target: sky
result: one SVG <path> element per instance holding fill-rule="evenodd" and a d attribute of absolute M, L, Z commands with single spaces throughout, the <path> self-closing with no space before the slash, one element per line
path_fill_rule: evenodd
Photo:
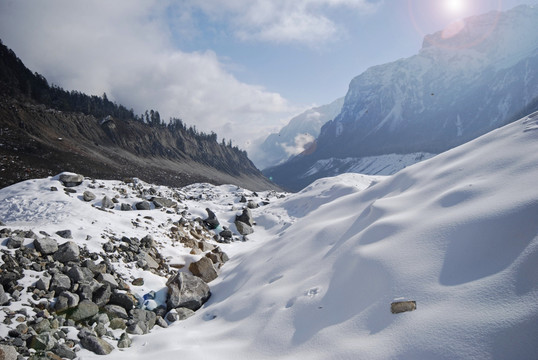
<path fill-rule="evenodd" d="M 141 114 L 147 109 L 158 109 L 163 119 L 177 117 L 205 132 L 215 131 L 220 138 L 232 139 L 235 145 L 248 151 L 272 132 L 276 132 L 294 116 L 311 107 L 326 104 L 346 94 L 349 81 L 369 67 L 412 56 L 420 50 L 424 35 L 441 30 L 458 19 L 495 10 L 505 10 L 521 4 L 536 4 L 535 0 L 228 0 L 98 0 L 92 1 L 70 0 L 0 0 L 0 39 L 18 55 L 28 68 L 45 76 L 49 82 L 69 90 L 77 90 L 94 95 L 106 93 L 108 98 Z"/>

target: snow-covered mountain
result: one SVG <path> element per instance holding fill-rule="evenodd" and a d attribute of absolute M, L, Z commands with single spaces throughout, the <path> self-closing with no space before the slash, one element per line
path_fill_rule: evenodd
<path fill-rule="evenodd" d="M 56 235 L 58 230 L 71 229 L 71 241 L 96 258 L 106 259 L 97 272 L 96 281 L 112 281 L 115 275 L 125 291 L 136 293 L 142 307 L 149 308 L 141 297 L 152 293 L 157 304 L 171 297 L 162 270 L 170 266 L 185 274 L 197 262 L 217 245 L 231 257 L 219 270 L 218 278 L 210 282 L 211 298 L 187 319 L 168 323 L 161 321 L 145 335 L 132 333 L 134 319 L 124 320 L 102 313 L 83 323 L 91 328 L 80 330 L 81 323 L 59 321 L 61 315 L 44 310 L 58 302 L 54 295 L 39 299 L 45 273 L 58 274 L 59 265 L 44 266 L 56 253 L 32 262 L 35 240 L 26 238 L 15 247 L 15 240 L 2 238 L 1 283 L 12 284 L 13 259 L 20 259 L 20 266 L 29 268 L 0 300 L 11 302 L 0 310 L 0 347 L 7 343 L 47 347 L 51 341 L 64 346 L 63 352 L 85 359 L 103 359 L 87 349 L 104 341 L 112 345 L 107 359 L 187 358 L 220 359 L 358 359 L 534 359 L 538 350 L 536 339 L 538 280 L 538 156 L 538 112 L 523 119 L 387 177 L 348 174 L 318 180 L 297 194 L 282 196 L 273 192 L 256 194 L 233 186 L 195 185 L 180 189 L 153 186 L 138 182 L 87 180 L 68 191 L 51 191 L 53 187 L 63 187 L 56 177 L 26 181 L 0 190 L 0 213 L 6 226 L 0 226 L 3 237 L 9 231 L 41 237 L 45 233 L 63 244 L 69 241 Z M 236 232 L 233 222 L 242 205 L 242 195 L 266 205 L 251 209 L 256 224 L 248 242 L 216 243 L 198 219 L 207 217 L 205 208 L 211 208 L 222 225 Z M 152 232 L 151 248 L 165 256 L 155 272 L 124 255 L 135 250 L 134 241 Z M 143 197 L 175 198 L 175 206 L 120 211 L 120 203 L 135 206 Z M 116 346 L 124 328 L 111 329 L 112 324 L 127 322 L 131 344 L 120 351 Z M 72 278 L 78 265 L 93 265 L 94 258 L 78 258 L 62 265 Z M 25 343 L 22 338 L 43 339 L 49 331 L 62 335 Z M 103 195 L 118 200 L 103 210 Z M 90 201 L 82 191 L 91 191 L 99 197 Z M 69 349 L 79 338 L 82 344 Z"/>
<path fill-rule="evenodd" d="M 491 12 L 484 15 L 468 18 L 450 28 L 425 37 L 423 47 L 417 55 L 386 64 L 372 67 L 351 81 L 341 113 L 333 120 L 324 125 L 317 140 L 315 151 L 297 157 L 279 167 L 265 171 L 276 182 L 293 189 L 307 185 L 298 180 L 316 161 L 333 158 L 357 158 L 395 153 L 406 154 L 417 152 L 439 153 L 470 140 L 502 125 L 538 97 L 538 33 L 535 28 L 538 21 L 538 7 L 522 5 L 506 12 Z"/>
<path fill-rule="evenodd" d="M 327 122 L 334 119 L 340 112 L 344 102 L 343 96 L 329 104 L 312 108 L 294 117 L 277 133 L 270 134 L 254 153 L 249 155 L 258 168 L 262 169 L 282 163 L 291 157 L 305 151 L 319 135 L 322 126 Z"/>

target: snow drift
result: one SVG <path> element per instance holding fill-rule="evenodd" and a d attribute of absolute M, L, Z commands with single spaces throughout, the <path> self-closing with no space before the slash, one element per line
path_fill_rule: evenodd
<path fill-rule="evenodd" d="M 538 112 L 528 117 L 429 160 L 406 169 L 361 191 L 366 185 L 361 175 L 323 179 L 296 195 L 257 214 L 265 228 L 257 231 L 257 249 L 236 255 L 213 288 L 214 295 L 199 315 L 174 328 L 141 338 L 127 353 L 116 352 L 113 357 L 146 358 L 151 355 L 166 358 L 200 356 L 204 358 L 295 358 L 442 359 L 467 358 L 479 359 L 534 358 L 538 350 L 535 337 L 538 321 L 538 188 L 535 183 L 538 176 Z M 417 311 L 396 315 L 390 314 L 390 304 L 396 297 L 417 301 Z M 312 201 L 327 200 L 298 213 L 296 197 L 301 197 L 306 207 Z"/>

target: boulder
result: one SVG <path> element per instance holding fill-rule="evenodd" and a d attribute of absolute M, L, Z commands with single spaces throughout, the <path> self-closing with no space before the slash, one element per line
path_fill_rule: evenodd
<path fill-rule="evenodd" d="M 57 312 L 61 312 L 71 308 L 76 307 L 79 303 L 80 297 L 76 294 L 74 294 L 68 291 L 63 291 L 58 297 L 56 302 L 55 305 L 55 309 Z"/>
<path fill-rule="evenodd" d="M 416 310 L 416 301 L 398 301 L 391 303 L 391 313 L 396 314 L 404 312 L 412 311 Z"/>
<path fill-rule="evenodd" d="M 101 208 L 104 209 L 114 209 L 115 205 L 115 204 L 108 196 L 104 196 L 101 203 Z"/>
<path fill-rule="evenodd" d="M 151 208 L 151 206 L 149 202 L 147 201 L 143 201 L 135 204 L 136 209 L 139 210 L 150 210 Z"/>
<path fill-rule="evenodd" d="M 93 274 L 91 270 L 86 267 L 82 267 L 77 265 L 72 267 L 66 272 L 66 275 L 71 279 L 73 283 L 88 282 L 92 280 L 94 275 Z"/>
<path fill-rule="evenodd" d="M 47 237 L 40 239 L 35 239 L 33 242 L 35 249 L 41 253 L 43 255 L 47 255 L 55 253 L 58 249 L 58 245 L 57 241 L 51 238 Z"/>
<path fill-rule="evenodd" d="M 49 289 L 57 294 L 59 294 L 71 288 L 71 282 L 70 278 L 66 275 L 58 272 L 53 275 L 50 284 Z"/>
<path fill-rule="evenodd" d="M 249 208 L 244 208 L 242 214 L 237 216 L 236 217 L 235 221 L 237 222 L 238 221 L 242 222 L 250 226 L 253 226 L 254 224 L 254 220 L 252 216 L 252 214 Z"/>
<path fill-rule="evenodd" d="M 72 241 L 68 241 L 58 247 L 58 251 L 54 252 L 53 259 L 62 263 L 65 263 L 71 261 L 79 261 L 80 250 L 77 244 Z"/>
<path fill-rule="evenodd" d="M 99 273 L 96 278 L 97 280 L 98 281 L 103 284 L 108 284 L 111 288 L 112 289 L 117 289 L 119 285 L 115 278 L 112 274 L 104 273 Z"/>
<path fill-rule="evenodd" d="M 121 335 L 119 341 L 118 339 L 117 347 L 120 348 L 128 348 L 131 346 L 132 342 L 132 340 L 131 340 L 126 332 L 123 332 Z"/>
<path fill-rule="evenodd" d="M 121 203 L 121 211 L 130 211 L 132 210 L 132 206 L 129 204 L 125 203 Z"/>
<path fill-rule="evenodd" d="M 236 221 L 235 224 L 238 231 L 241 235 L 248 235 L 253 233 L 254 231 L 252 227 L 245 223 L 241 221 Z"/>
<path fill-rule="evenodd" d="M 69 316 L 70 319 L 76 322 L 93 317 L 95 315 L 99 312 L 99 308 L 96 304 L 91 301 L 87 300 L 82 300 L 75 309 Z"/>
<path fill-rule="evenodd" d="M 216 216 L 213 211 L 212 211 L 208 208 L 206 208 L 206 211 L 208 215 L 208 218 L 207 218 L 203 221 L 207 228 L 211 230 L 215 229 L 219 226 L 219 222 Z"/>
<path fill-rule="evenodd" d="M 254 202 L 256 201 L 250 200 L 249 200 L 247 204 L 247 207 L 250 209 L 255 209 L 259 207 L 258 203 Z"/>
<path fill-rule="evenodd" d="M 166 284 L 168 288 L 168 295 L 167 304 L 168 310 L 174 309 L 180 307 L 184 307 L 195 311 L 201 307 L 210 297 L 211 293 L 208 285 L 200 278 L 190 274 L 182 272 L 178 272 L 171 277 L 170 277 Z"/>
<path fill-rule="evenodd" d="M 61 230 L 56 232 L 57 235 L 65 239 L 72 239 L 72 234 L 71 230 Z"/>
<path fill-rule="evenodd" d="M 109 284 L 104 284 L 96 290 L 93 294 L 93 302 L 97 304 L 100 307 L 106 305 L 109 301 L 112 295 L 112 291 Z"/>
<path fill-rule="evenodd" d="M 135 306 L 137 302 L 132 295 L 124 293 L 112 293 L 111 298 L 110 296 L 109 304 L 117 305 L 121 306 L 128 312 L 135 307 Z"/>
<path fill-rule="evenodd" d="M 119 318 L 124 319 L 128 319 L 129 317 L 126 310 L 123 307 L 118 305 L 109 304 L 104 306 L 104 310 L 111 320 L 112 319 Z"/>
<path fill-rule="evenodd" d="M 200 278 L 207 283 L 208 283 L 217 278 L 218 275 L 213 265 L 213 262 L 207 257 L 202 257 L 199 261 L 191 263 L 189 266 L 189 270 L 193 273 L 192 274 Z"/>
<path fill-rule="evenodd" d="M 84 191 L 83 196 L 83 200 L 87 202 L 88 202 L 92 201 L 96 199 L 96 195 L 92 193 L 93 192 L 86 190 L 88 191 Z"/>
<path fill-rule="evenodd" d="M 76 174 L 61 174 L 59 177 L 60 182 L 62 182 L 65 187 L 74 187 L 79 185 L 83 182 L 84 178 L 82 175 Z"/>
<path fill-rule="evenodd" d="M 80 338 L 80 344 L 86 349 L 98 355 L 107 355 L 111 353 L 114 347 L 106 341 L 94 335 L 87 335 Z"/>
<path fill-rule="evenodd" d="M 140 335 L 149 333 L 151 329 L 155 326 L 157 316 L 154 312 L 143 309 L 132 309 L 131 312 L 131 318 L 128 322 L 127 331 L 128 333 Z"/>
<path fill-rule="evenodd" d="M 8 303 L 9 301 L 9 297 L 6 293 L 4 289 L 3 285 L 0 284 L 0 306 L 2 306 Z"/>
<path fill-rule="evenodd" d="M 155 208 L 175 208 L 178 206 L 177 202 L 174 201 L 170 199 L 159 197 L 153 197 L 151 200 L 155 206 Z"/>
<path fill-rule="evenodd" d="M 23 244 L 24 240 L 24 238 L 17 236 L 11 236 L 13 237 L 9 237 L 6 242 L 6 245 L 8 249 L 16 249 L 20 248 Z"/>
<path fill-rule="evenodd" d="M 18 358 L 18 354 L 15 347 L 10 345 L 0 344 L 0 359 L 5 360 L 15 360 Z"/>

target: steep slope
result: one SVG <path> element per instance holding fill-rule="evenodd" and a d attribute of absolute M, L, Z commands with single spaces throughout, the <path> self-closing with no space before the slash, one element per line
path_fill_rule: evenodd
<path fill-rule="evenodd" d="M 298 178 L 318 160 L 333 158 L 356 158 L 394 153 L 403 154 L 418 152 L 439 153 L 477 137 L 504 124 L 532 102 L 538 95 L 538 35 L 535 29 L 538 18 L 538 6 L 520 6 L 504 13 L 493 12 L 480 16 L 465 19 L 459 32 L 450 35 L 445 31 L 426 36 L 420 53 L 409 58 L 371 68 L 351 81 L 342 111 L 337 117 L 322 128 L 315 152 L 294 158 L 289 164 L 265 172 L 277 182 L 296 189 L 298 184 L 287 184 Z"/>
<path fill-rule="evenodd" d="M 197 316 L 167 330 L 136 339 L 132 350 L 110 354 L 111 359 L 184 356 L 211 359 L 295 359 L 299 358 L 318 359 L 336 358 L 399 359 L 533 359 L 538 349 L 534 336 L 538 319 L 538 222 L 538 189 L 535 185 L 538 174 L 536 147 L 538 140 L 538 113 L 381 180 L 353 174 L 319 180 L 299 193 L 254 212 L 258 225 L 248 251 L 232 250 L 232 259 L 212 288 L 213 296 Z M 402 298 L 416 301 L 417 311 L 394 315 L 390 311 L 391 301 Z"/>
<path fill-rule="evenodd" d="M 260 173 L 244 152 L 235 147 L 217 143 L 215 134 L 201 134 L 179 123 L 165 125 L 159 120 L 149 124 L 137 119 L 132 112 L 103 98 L 65 91 L 56 87 L 50 87 L 44 78 L 29 71 L 13 52 L 0 44 L 0 164 L 2 169 L 0 173 L 0 188 L 24 179 L 50 175 L 67 170 L 98 178 L 117 178 L 137 176 L 151 182 L 176 186 L 186 185 L 196 182 L 208 182 L 216 184 L 228 183 L 240 185 L 255 190 L 278 188 Z M 156 117 L 152 109 L 152 121 Z"/>
<path fill-rule="evenodd" d="M 294 117 L 277 133 L 270 134 L 257 150 L 251 156 L 253 161 L 258 167 L 262 169 L 282 163 L 291 157 L 304 151 L 311 146 L 313 142 L 318 136 L 323 125 L 327 122 L 334 119 L 340 112 L 344 102 L 343 96 L 329 104 L 310 109 Z"/>

